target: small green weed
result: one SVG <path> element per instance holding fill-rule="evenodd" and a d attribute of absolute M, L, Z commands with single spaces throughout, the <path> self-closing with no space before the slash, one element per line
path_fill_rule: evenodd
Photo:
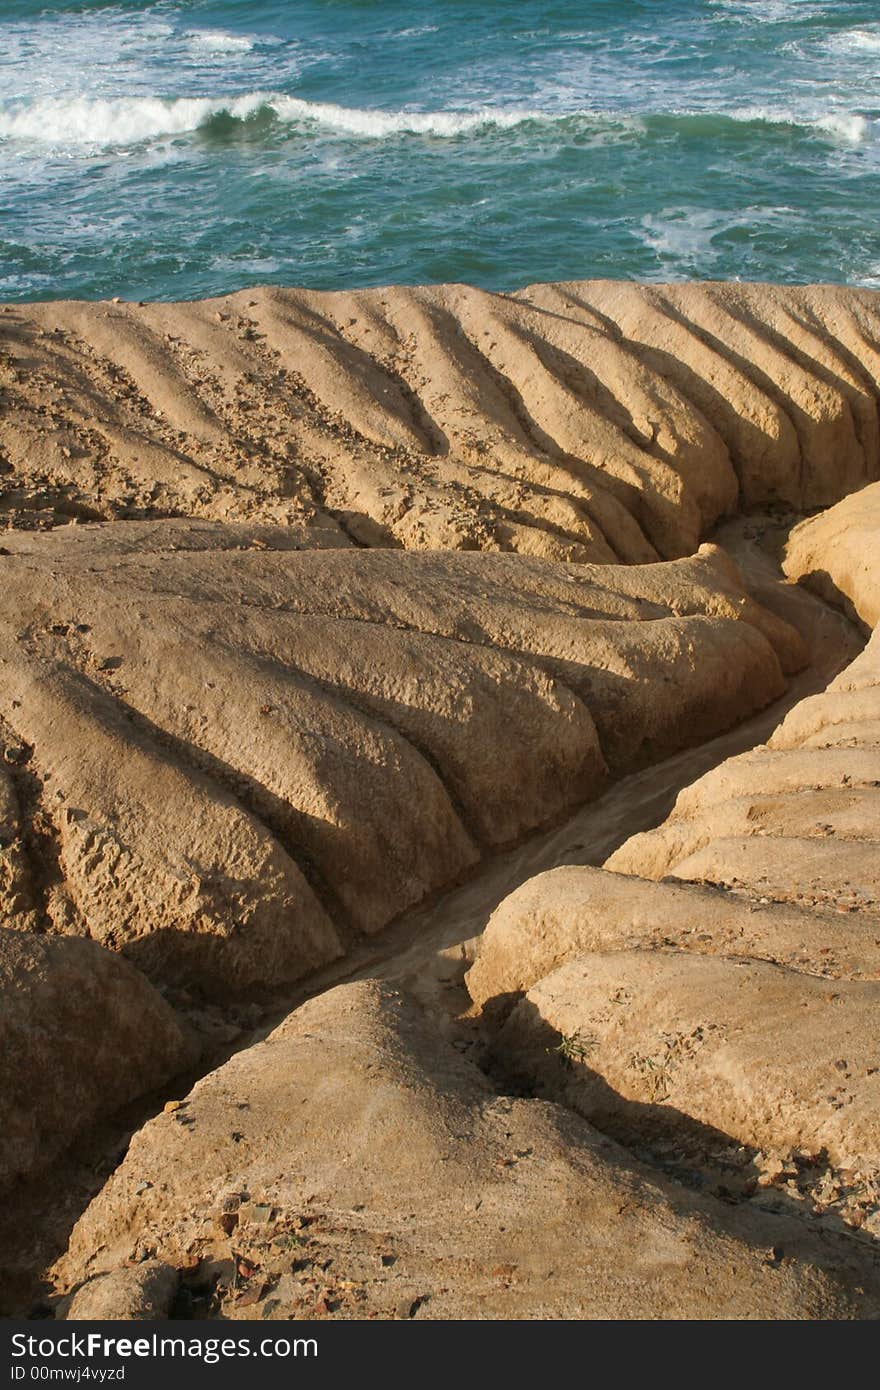
<path fill-rule="evenodd" d="M 548 1051 L 561 1056 L 567 1065 L 572 1065 L 576 1062 L 583 1064 L 597 1044 L 597 1039 L 593 1036 L 586 1036 L 577 1031 L 572 1034 L 561 1034 L 561 1039 L 558 1045 Z"/>

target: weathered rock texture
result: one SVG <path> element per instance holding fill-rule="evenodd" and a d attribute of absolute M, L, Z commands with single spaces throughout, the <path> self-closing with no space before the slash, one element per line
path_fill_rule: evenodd
<path fill-rule="evenodd" d="M 798 634 L 748 597 L 729 558 L 709 545 L 689 560 L 608 570 L 523 557 L 324 549 L 275 549 L 275 533 L 164 522 L 128 523 L 60 528 L 44 536 L 12 532 L 0 563 L 4 595 L 0 712 L 8 733 L 8 768 L 18 785 L 20 830 L 7 836 L 7 910 L 36 911 L 51 930 L 83 933 L 126 953 L 156 979 L 197 986 L 215 997 L 295 978 L 339 956 L 352 932 L 374 933 L 400 912 L 471 868 L 485 850 L 515 839 L 598 792 L 606 776 L 728 727 L 782 693 L 784 675 L 805 660 Z"/>
<path fill-rule="evenodd" d="M 838 1242 L 823 1246 L 795 1222 L 737 1214 L 652 1176 L 584 1122 L 552 1104 L 497 1096 L 481 1073 L 426 1025 L 417 1007 L 385 985 L 365 983 L 340 987 L 301 1007 L 265 1040 L 198 1083 L 177 1112 L 157 1117 L 136 1135 L 123 1163 L 78 1223 L 56 1277 L 63 1288 L 145 1254 L 184 1268 L 184 1286 L 225 1317 L 773 1317 L 866 1316 L 875 1310 L 868 1265 Z"/>
<path fill-rule="evenodd" d="M 809 1155 L 825 1154 L 836 1167 L 861 1170 L 880 1180 L 880 1079 L 873 1022 L 880 1002 L 880 982 L 834 982 L 764 962 L 708 958 L 681 951 L 640 950 L 614 953 L 594 952 L 569 961 L 535 985 L 515 1007 L 499 1036 L 496 1047 L 512 1070 L 545 1083 L 601 1128 L 641 1141 L 698 1125 L 758 1150 L 796 1150 Z"/>
<path fill-rule="evenodd" d="M 195 1061 L 198 1051 L 168 1005 L 141 974 L 128 963 L 89 941 L 55 938 L 0 928 L 0 1187 L 46 1165 L 72 1141 L 100 1119 L 142 1093 L 155 1088 Z"/>
<path fill-rule="evenodd" d="M 880 311 L 876 294 L 848 288 L 702 284 L 662 286 L 587 282 L 534 287 L 506 297 L 457 285 L 330 294 L 264 288 L 198 304 L 148 305 L 66 303 L 6 308 L 0 322 L 5 423 L 1 439 L 8 514 L 27 525 L 79 518 L 179 515 L 273 522 L 325 522 L 328 509 L 361 542 L 423 547 L 503 549 L 569 560 L 644 561 L 692 552 L 717 518 L 737 507 L 783 503 L 800 510 L 825 506 L 880 476 L 878 413 Z"/>
<path fill-rule="evenodd" d="M 86 1125 L 164 1080 L 192 1055 L 179 1023 L 127 957 L 188 1007 L 184 992 L 234 1000 L 305 977 L 480 862 L 598 793 L 609 778 L 711 737 L 776 699 L 807 656 L 766 573 L 751 597 L 727 555 L 702 541 L 735 510 L 808 511 L 852 498 L 793 531 L 786 570 L 872 625 L 877 621 L 880 295 L 838 287 L 650 286 L 589 282 L 492 295 L 457 285 L 331 295 L 266 289 L 190 305 L 50 304 L 0 311 L 0 587 L 0 905 L 1 931 L 0 1079 L 5 1085 L 0 1181 L 43 1165 Z M 606 871 L 564 869 L 526 884 L 496 911 L 468 980 L 501 1069 L 566 1105 L 501 1095 L 408 1001 L 380 983 L 350 985 L 316 998 L 137 1132 L 125 1159 L 78 1223 L 55 1278 L 71 1316 L 161 1317 L 171 1307 L 219 1316 L 642 1317 L 852 1317 L 880 1312 L 869 1248 L 836 1231 L 842 1220 L 880 1236 L 877 1067 L 873 1045 L 880 978 L 880 651 L 875 642 L 824 694 L 797 705 L 766 746 L 723 764 L 683 792 L 665 825 L 622 846 Z M 766 1212 L 762 1197 L 784 1208 L 807 1198 L 825 1228 Z M 651 1159 L 654 1175 L 588 1124 L 586 1115 Z"/>
<path fill-rule="evenodd" d="M 497 1016 L 507 1011 L 520 995 L 568 960 L 596 952 L 677 948 L 695 954 L 770 961 L 831 979 L 880 979 L 880 940 L 856 914 L 821 913 L 770 902 L 759 904 L 705 885 L 653 881 L 590 867 L 567 866 L 530 878 L 495 910 L 481 938 L 477 959 L 467 974 L 467 988 L 474 1002 Z"/>

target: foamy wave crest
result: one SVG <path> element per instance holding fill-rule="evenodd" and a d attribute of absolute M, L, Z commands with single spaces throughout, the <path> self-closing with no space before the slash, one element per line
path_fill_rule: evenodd
<path fill-rule="evenodd" d="M 663 112 L 634 114 L 599 110 L 579 110 L 555 112 L 524 108 L 502 111 L 492 108 L 466 112 L 384 112 L 305 102 L 291 97 L 272 98 L 272 105 L 279 119 L 297 124 L 312 124 L 354 136 L 381 138 L 402 134 L 430 135 L 448 138 L 487 128 L 506 130 L 530 123 L 554 126 L 567 125 L 580 131 L 591 127 L 612 134 L 638 133 L 650 129 L 652 122 L 682 124 L 714 120 L 796 127 L 821 133 L 852 144 L 862 142 L 868 130 L 869 122 L 860 114 L 844 111 L 804 114 L 785 109 L 757 108 L 723 111 L 685 110 L 669 114 Z"/>
<path fill-rule="evenodd" d="M 656 129 L 686 129 L 694 123 L 743 123 L 799 127 L 843 143 L 857 144 L 865 138 L 869 122 L 859 114 L 843 111 L 805 115 L 786 110 L 751 108 L 724 112 L 688 111 L 634 115 L 604 111 L 551 112 L 527 108 L 500 110 L 488 107 L 465 111 L 388 112 L 312 102 L 276 93 L 255 92 L 232 98 L 188 97 L 169 99 L 146 97 L 103 99 L 48 99 L 0 106 L 0 139 L 18 139 L 55 147 L 126 147 L 164 137 L 188 134 L 216 123 L 274 121 L 305 131 L 328 131 L 351 138 L 381 140 L 408 135 L 449 139 L 483 131 L 506 131 L 531 124 L 590 134 L 600 141 L 630 138 Z"/>
<path fill-rule="evenodd" d="M 224 112 L 241 120 L 252 118 L 267 104 L 267 98 L 258 93 L 230 100 L 205 98 L 181 98 L 166 100 L 157 98 L 77 99 L 45 99 L 26 105 L 11 105 L 0 111 L 0 138 L 28 140 L 54 146 L 79 145 L 105 147 L 132 145 L 156 138 L 194 131 L 212 117 Z"/>
<path fill-rule="evenodd" d="M 293 123 L 311 124 L 349 135 L 380 139 L 402 134 L 428 135 L 449 138 L 486 128 L 510 129 L 528 122 L 553 123 L 571 118 L 531 109 L 502 111 L 492 108 L 463 112 L 388 112 L 343 107 L 338 105 L 308 102 L 290 97 L 282 97 L 271 101 L 279 119 Z"/>
<path fill-rule="evenodd" d="M 732 119 L 744 122 L 760 122 L 765 124 L 797 127 L 822 133 L 836 140 L 855 145 L 861 143 L 868 133 L 869 121 L 858 113 L 843 111 L 808 115 L 788 110 L 758 107 L 746 109 L 730 113 Z"/>
<path fill-rule="evenodd" d="M 414 134 L 449 138 L 486 128 L 509 129 L 528 122 L 556 123 L 573 117 L 525 109 L 502 111 L 488 108 L 464 112 L 386 112 L 309 102 L 289 96 L 256 92 L 231 99 L 189 98 L 50 99 L 0 108 L 0 138 L 30 140 L 52 145 L 124 146 L 164 136 L 192 132 L 221 116 L 245 122 L 265 113 L 287 124 L 322 128 L 355 137 L 381 139 L 397 135 Z M 618 125 L 627 124 L 624 118 L 615 118 Z M 602 123 L 601 113 L 592 119 Z"/>
<path fill-rule="evenodd" d="M 439 32 L 439 26 L 431 24 L 425 24 L 417 26 L 403 29 L 392 36 L 398 38 L 407 38 L 420 37 Z"/>
<path fill-rule="evenodd" d="M 828 46 L 838 52 L 853 54 L 866 53 L 864 54 L 880 53 L 880 29 L 854 29 L 834 35 L 828 42 Z"/>
<path fill-rule="evenodd" d="M 826 0 L 787 0 L 709 0 L 710 5 L 717 9 L 728 12 L 737 19 L 747 23 L 766 23 L 775 24 L 789 21 L 821 18 L 833 10 L 833 4 Z"/>
<path fill-rule="evenodd" d="M 819 118 L 814 122 L 816 128 L 824 131 L 849 143 L 856 144 L 861 143 L 867 134 L 869 126 L 868 120 L 860 115 L 848 113 L 838 113 Z"/>

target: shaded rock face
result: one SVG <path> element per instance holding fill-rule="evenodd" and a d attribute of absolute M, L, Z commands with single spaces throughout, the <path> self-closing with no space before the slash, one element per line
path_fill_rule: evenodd
<path fill-rule="evenodd" d="M 690 553 L 718 518 L 736 508 L 782 504 L 803 510 L 827 505 L 880 476 L 877 408 L 880 320 L 876 294 L 847 288 L 717 284 L 649 286 L 598 281 L 533 287 L 515 295 L 490 294 L 458 285 L 331 294 L 265 289 L 184 305 L 56 304 L 7 308 L 0 319 L 7 512 L 25 525 L 102 517 L 183 515 L 228 521 L 338 525 L 360 542 L 419 548 L 510 550 L 562 560 L 640 562 Z"/>
<path fill-rule="evenodd" d="M 880 533 L 880 487 L 875 484 L 858 490 L 829 510 L 800 524 L 792 533 L 784 562 L 785 571 L 791 577 L 809 585 L 828 601 L 841 604 L 870 630 L 880 622 L 880 557 L 877 552 Z"/>
<path fill-rule="evenodd" d="M 167 1317 L 178 1289 L 179 1280 L 178 1271 L 159 1262 L 147 1260 L 137 1267 L 120 1269 L 88 1281 L 77 1290 L 68 1304 L 65 1316 L 67 1320 L 157 1320 Z"/>
<path fill-rule="evenodd" d="M 805 655 L 797 633 L 748 597 L 730 559 L 709 545 L 690 560 L 613 570 L 507 556 L 275 549 L 273 534 L 171 523 L 126 524 L 62 528 L 42 537 L 11 532 L 2 565 L 6 640 L 0 664 L 0 714 L 7 729 L 21 826 L 8 837 L 6 905 L 55 931 L 82 933 L 126 954 L 154 978 L 221 997 L 298 978 L 341 955 L 353 933 L 374 933 L 409 906 L 470 870 L 486 851 L 522 836 L 598 792 L 610 769 L 618 772 L 735 723 L 778 695 Z"/>
<path fill-rule="evenodd" d="M 89 941 L 42 936 L 0 927 L 0 1096 L 3 1102 L 0 1129 L 0 1187 L 6 1188 L 13 1180 L 46 1166 L 74 1139 L 123 1104 L 160 1085 L 196 1060 L 198 1050 L 170 1007 L 134 967 Z"/>
<path fill-rule="evenodd" d="M 682 1317 L 839 1317 L 871 1315 L 873 1296 L 843 1287 L 857 1274 L 860 1256 L 831 1245 L 825 1253 L 798 1222 L 769 1219 L 761 1225 L 650 1175 L 609 1140 L 558 1106 L 497 1096 L 481 1073 L 434 1032 L 417 1006 L 386 985 L 370 982 L 339 987 L 301 1007 L 267 1038 L 199 1082 L 177 1112 L 154 1119 L 135 1136 L 125 1160 L 80 1220 L 56 1276 L 62 1286 L 97 1277 L 143 1255 L 185 1268 L 183 1289 L 224 1317 Z M 786 1255 L 770 1257 L 767 1241 Z"/>

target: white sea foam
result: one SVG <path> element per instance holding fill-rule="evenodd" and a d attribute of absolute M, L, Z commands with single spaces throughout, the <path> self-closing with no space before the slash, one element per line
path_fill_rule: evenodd
<path fill-rule="evenodd" d="M 407 28 L 396 32 L 393 37 L 398 38 L 406 38 L 421 37 L 433 33 L 439 32 L 439 26 L 430 24 L 423 25 Z"/>
<path fill-rule="evenodd" d="M 254 277 L 274 275 L 281 269 L 282 264 L 279 260 L 269 257 L 251 257 L 240 255 L 232 257 L 223 255 L 213 257 L 212 264 L 216 269 L 226 271 L 243 272 Z"/>
<path fill-rule="evenodd" d="M 864 117 L 854 113 L 841 112 L 831 114 L 817 119 L 814 123 L 816 127 L 833 135 L 848 143 L 855 144 L 861 143 L 867 135 L 869 128 L 869 121 Z"/>
<path fill-rule="evenodd" d="M 387 112 L 311 102 L 283 95 L 255 92 L 232 98 L 186 97 L 171 99 L 140 97 L 101 99 L 42 99 L 29 103 L 12 103 L 0 108 L 0 138 L 29 140 L 56 146 L 74 145 L 125 146 L 163 136 L 192 132 L 217 115 L 224 114 L 245 121 L 264 109 L 272 112 L 283 122 L 324 128 L 354 137 L 381 139 L 405 133 L 449 138 L 488 127 L 509 129 L 529 121 L 552 122 L 567 119 L 564 115 L 526 109 L 504 111 L 490 108 L 471 111 Z"/>
<path fill-rule="evenodd" d="M 841 32 L 834 35 L 828 40 L 827 46 L 836 52 L 856 55 L 865 54 L 880 53 L 880 28 L 865 29 L 861 28 Z"/>
<path fill-rule="evenodd" d="M 640 221 L 641 230 L 635 233 L 641 241 L 656 254 L 661 263 L 675 262 L 684 266 L 708 265 L 719 258 L 719 252 L 712 244 L 712 239 L 718 231 L 723 229 L 728 219 L 722 212 L 691 207 L 661 208 L 659 212 L 645 215 Z"/>
<path fill-rule="evenodd" d="M 193 30 L 187 32 L 186 37 L 196 49 L 206 49 L 214 53 L 240 53 L 252 51 L 254 45 L 254 40 L 245 36 L 229 34 L 223 31 L 213 30 Z"/>
<path fill-rule="evenodd" d="M 819 19 L 833 9 L 833 5 L 826 0 L 773 0 L 709 0 L 710 5 L 717 9 L 727 12 L 743 22 L 750 23 L 782 23 L 793 20 Z"/>
<path fill-rule="evenodd" d="M 388 112 L 345 107 L 332 104 L 307 102 L 293 97 L 279 97 L 271 103 L 281 120 L 308 123 L 354 136 L 380 139 L 402 134 L 426 135 L 449 138 L 486 128 L 510 129 L 528 122 L 554 122 L 566 117 L 534 109 L 522 108 L 505 111 L 487 107 L 470 111 Z"/>
<path fill-rule="evenodd" d="M 707 269 L 722 263 L 727 252 L 724 243 L 724 237 L 747 227 L 752 234 L 759 229 L 776 227 L 798 217 L 798 212 L 787 204 L 769 207 L 747 206 L 735 212 L 684 205 L 673 207 L 666 207 L 642 217 L 635 234 L 657 257 L 655 277 L 659 278 L 672 266 L 688 274 L 699 268 Z"/>

